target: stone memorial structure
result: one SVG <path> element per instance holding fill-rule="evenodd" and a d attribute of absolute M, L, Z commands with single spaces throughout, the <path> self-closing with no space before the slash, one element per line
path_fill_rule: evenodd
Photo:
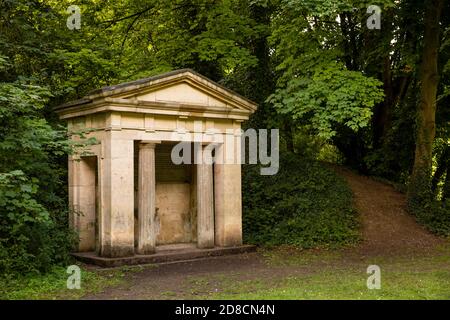
<path fill-rule="evenodd" d="M 148 78 L 95 90 L 83 98 L 60 106 L 55 109 L 61 119 L 67 120 L 72 139 L 79 139 L 76 133 L 82 131 L 87 138 L 95 138 L 96 143 L 90 146 L 87 153 L 76 154 L 69 157 L 69 187 L 70 225 L 78 232 L 80 240 L 76 256 L 81 259 L 107 266 L 128 263 L 156 262 L 215 254 L 228 250 L 241 251 L 250 248 L 242 245 L 241 166 L 239 160 L 231 163 L 226 161 L 174 164 L 171 158 L 173 147 L 182 142 L 193 145 L 192 160 L 220 135 L 220 143 L 215 143 L 214 157 L 218 159 L 231 155 L 240 156 L 241 142 L 239 132 L 241 125 L 257 108 L 256 104 L 191 70 L 183 69 Z"/>

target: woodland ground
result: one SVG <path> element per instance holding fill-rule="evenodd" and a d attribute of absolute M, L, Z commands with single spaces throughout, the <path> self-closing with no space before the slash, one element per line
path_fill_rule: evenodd
<path fill-rule="evenodd" d="M 80 291 L 58 289 L 51 285 L 47 293 L 27 291 L 6 295 L 10 298 L 33 298 L 133 299 L 450 299 L 450 242 L 431 234 L 418 224 L 405 210 L 405 197 L 391 186 L 364 176 L 358 175 L 349 170 L 337 167 L 338 173 L 346 178 L 354 194 L 354 205 L 358 212 L 362 227 L 362 240 L 357 245 L 337 250 L 300 250 L 289 247 L 279 247 L 272 249 L 261 249 L 254 253 L 213 258 L 202 260 L 153 266 L 143 266 L 109 270 L 84 267 L 88 271 Z M 377 264 L 381 269 L 381 290 L 367 290 L 367 266 Z M 63 274 L 57 281 L 64 288 L 67 275 Z"/>

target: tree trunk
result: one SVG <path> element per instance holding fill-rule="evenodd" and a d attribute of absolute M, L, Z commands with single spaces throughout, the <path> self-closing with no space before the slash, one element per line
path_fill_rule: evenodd
<path fill-rule="evenodd" d="M 450 168 L 447 168 L 446 178 L 444 183 L 442 197 L 442 201 L 445 202 L 448 198 L 450 201 Z"/>
<path fill-rule="evenodd" d="M 374 133 L 373 142 L 375 148 L 379 148 L 383 143 L 385 137 L 390 126 L 391 120 L 391 111 L 394 102 L 394 98 L 392 78 L 391 61 L 389 55 L 386 55 L 383 60 L 383 83 L 385 98 L 383 102 L 376 109 L 374 115 Z"/>
<path fill-rule="evenodd" d="M 379 40 L 378 46 L 381 46 L 383 54 L 379 59 L 379 67 L 383 66 L 381 75 L 383 83 L 383 88 L 385 96 L 384 101 L 374 108 L 373 125 L 373 145 L 376 150 L 381 147 L 385 141 L 386 135 L 391 126 L 391 115 L 395 102 L 394 77 L 392 70 L 393 63 L 391 59 L 390 51 L 392 50 L 391 44 L 393 37 L 393 10 L 388 10 L 383 13 L 383 31 Z M 373 37 L 373 32 L 369 32 L 369 37 Z M 374 47 L 372 50 L 379 49 Z"/>
<path fill-rule="evenodd" d="M 438 54 L 440 38 L 440 33 L 439 22 L 444 0 L 428 0 L 426 4 L 424 24 L 425 29 L 424 34 L 424 43 L 420 73 L 420 99 L 417 110 L 417 126 L 415 156 L 412 174 L 408 191 L 408 201 L 410 204 L 420 202 L 424 197 L 428 197 L 431 193 L 430 183 L 432 163 L 432 147 L 435 136 L 435 122 L 436 100 L 438 81 Z"/>
<path fill-rule="evenodd" d="M 450 153 L 450 146 L 446 146 L 439 158 L 437 160 L 437 167 L 432 179 L 431 184 L 431 189 L 434 195 L 437 195 L 438 191 L 437 185 L 441 179 L 447 171 L 449 163 Z"/>

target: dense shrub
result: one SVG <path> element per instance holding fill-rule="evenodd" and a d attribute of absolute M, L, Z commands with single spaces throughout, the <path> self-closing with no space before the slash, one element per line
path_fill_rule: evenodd
<path fill-rule="evenodd" d="M 450 236 L 450 200 L 447 200 L 445 205 L 438 201 L 430 201 L 427 205 L 413 209 L 412 212 L 416 217 L 419 222 L 424 225 L 427 229 L 436 234 L 442 236 Z"/>
<path fill-rule="evenodd" d="M 41 116 L 50 93 L 47 88 L 27 84 L 25 80 L 12 83 L 0 82 L 0 153 L 0 276 L 15 276 L 26 273 L 47 272 L 54 264 L 67 262 L 69 250 L 73 243 L 73 237 L 67 226 L 67 201 L 66 174 L 67 154 L 73 149 L 63 130 L 53 126 Z"/>
<path fill-rule="evenodd" d="M 417 221 L 426 227 L 430 231 L 441 236 L 450 236 L 450 199 L 443 201 L 436 200 L 431 192 L 426 187 L 428 182 L 423 182 L 416 188 L 409 187 L 409 192 L 415 192 L 413 196 L 409 193 L 408 202 L 408 211 L 416 217 Z"/>
<path fill-rule="evenodd" d="M 352 193 L 345 181 L 321 163 L 294 155 L 286 153 L 280 155 L 280 169 L 277 175 L 269 176 L 260 176 L 259 167 L 247 165 L 243 168 L 243 223 L 245 242 L 264 245 L 273 245 L 288 244 L 308 248 L 320 246 L 336 246 L 351 243 L 358 239 L 358 224 L 352 206 Z"/>
<path fill-rule="evenodd" d="M 67 262 L 69 251 L 74 242 L 75 238 L 67 229 L 65 225 L 52 218 L 47 209 L 36 200 L 37 188 L 36 179 L 28 179 L 22 171 L 14 171 L 7 173 L 0 173 L 0 210 L 1 214 L 0 225 L 0 275 L 7 276 L 48 271 L 55 263 Z"/>

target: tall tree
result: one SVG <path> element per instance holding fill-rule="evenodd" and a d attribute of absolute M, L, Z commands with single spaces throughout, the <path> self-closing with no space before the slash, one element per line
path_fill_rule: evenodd
<path fill-rule="evenodd" d="M 440 43 L 440 18 L 444 2 L 444 0 L 427 0 L 426 5 L 424 23 L 424 34 L 422 58 L 420 69 L 420 96 L 417 111 L 417 122 L 416 143 L 414 163 L 408 193 L 409 204 L 412 205 L 419 203 L 430 195 L 431 187 L 432 151 L 436 130 L 435 125 L 436 103 L 437 93 L 439 80 L 438 67 L 438 55 Z"/>

